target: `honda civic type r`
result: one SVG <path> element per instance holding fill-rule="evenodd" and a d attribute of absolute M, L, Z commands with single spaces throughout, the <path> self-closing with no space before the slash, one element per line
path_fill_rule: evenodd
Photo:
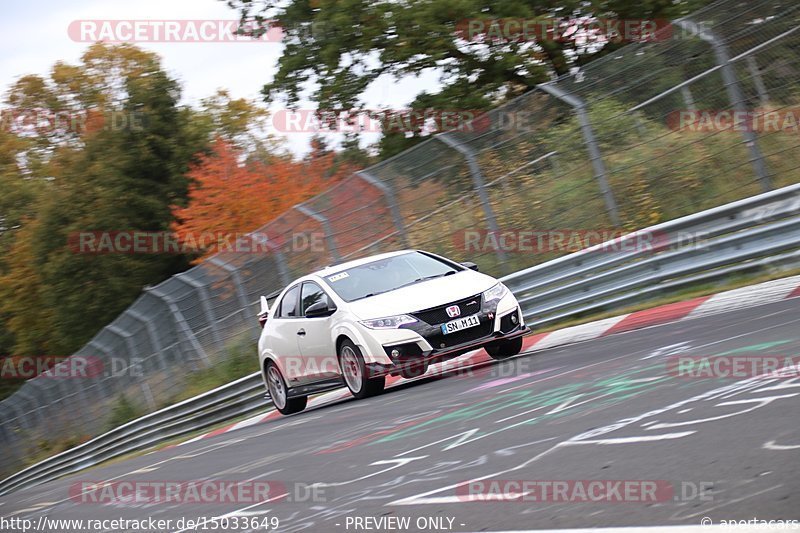
<path fill-rule="evenodd" d="M 277 409 L 285 415 L 305 409 L 308 395 L 340 387 L 344 383 L 355 398 L 363 398 L 383 391 L 386 375 L 420 376 L 430 365 L 482 347 L 492 358 L 501 359 L 518 354 L 522 348 L 522 336 L 528 332 L 517 300 L 501 282 L 478 271 L 473 263 L 458 263 L 425 251 L 405 250 L 375 256 L 328 267 L 296 280 L 280 293 L 271 310 L 262 296 L 259 319 L 263 327 L 258 346 L 260 366 L 266 386 Z"/>

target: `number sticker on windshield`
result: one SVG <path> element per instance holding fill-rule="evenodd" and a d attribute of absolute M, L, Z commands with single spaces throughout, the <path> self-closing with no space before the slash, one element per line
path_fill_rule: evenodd
<path fill-rule="evenodd" d="M 328 277 L 329 282 L 335 282 L 342 279 L 349 277 L 349 274 L 346 272 L 341 272 L 341 273 Z"/>

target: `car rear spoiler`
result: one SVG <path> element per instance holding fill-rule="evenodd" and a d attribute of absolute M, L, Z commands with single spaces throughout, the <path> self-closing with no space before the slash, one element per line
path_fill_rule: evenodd
<path fill-rule="evenodd" d="M 265 324 L 267 320 L 267 316 L 270 309 L 269 305 L 268 300 L 274 300 L 280 294 L 283 289 L 280 289 L 265 296 L 264 295 L 260 296 L 260 309 L 257 315 L 258 321 L 262 328 Z"/>

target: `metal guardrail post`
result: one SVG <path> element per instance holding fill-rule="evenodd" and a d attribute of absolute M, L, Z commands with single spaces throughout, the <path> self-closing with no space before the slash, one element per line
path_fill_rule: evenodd
<path fill-rule="evenodd" d="M 710 44 L 714 52 L 717 64 L 720 68 L 725 88 L 734 111 L 734 127 L 738 125 L 737 115 L 747 113 L 744 95 L 733 67 L 727 48 L 722 40 L 709 29 L 701 24 L 697 24 L 687 19 L 679 19 L 674 22 L 685 30 L 691 32 L 702 40 Z M 769 173 L 763 156 L 757 143 L 757 137 L 750 127 L 744 127 L 741 132 L 750 155 L 750 161 L 756 176 L 765 192 L 772 189 Z"/>
<path fill-rule="evenodd" d="M 2 424 L 0 424 L 0 432 L 2 433 L 3 449 L 8 449 L 14 440 L 11 437 L 10 430 L 7 423 L 7 418 L 3 416 L 2 420 Z"/>
<path fill-rule="evenodd" d="M 687 109 L 693 111 L 697 111 L 696 103 L 693 96 L 692 92 L 688 86 L 682 86 L 680 90 L 685 104 Z"/>
<path fill-rule="evenodd" d="M 333 232 L 328 218 L 317 212 L 309 208 L 305 205 L 301 203 L 294 206 L 294 209 L 320 223 L 323 229 L 328 247 L 332 257 L 335 262 L 341 261 L 341 257 L 338 250 Z"/>
<path fill-rule="evenodd" d="M 769 101 L 769 95 L 760 72 L 760 70 L 756 60 L 751 54 L 745 58 L 758 95 L 760 103 L 763 106 L 767 105 Z"/>
<path fill-rule="evenodd" d="M 286 260 L 285 256 L 282 251 L 280 246 L 273 242 L 266 233 L 263 233 L 260 229 L 250 234 L 250 238 L 267 247 L 274 256 L 277 265 L 281 283 L 288 285 L 292 280 Z M 227 268 L 221 265 L 227 264 L 216 257 L 212 256 L 209 261 L 223 268 Z M 237 269 L 230 272 L 235 273 L 237 278 L 241 286 L 244 287 L 244 285 L 241 281 L 241 276 Z"/>
<path fill-rule="evenodd" d="M 112 334 L 116 335 L 123 340 L 127 347 L 129 357 L 127 372 L 132 370 L 134 355 L 137 351 L 132 339 L 132 333 L 117 326 L 112 324 L 106 327 Z M 143 377 L 140 377 L 139 381 L 145 400 L 150 411 L 156 411 L 156 403 L 149 385 Z"/>
<path fill-rule="evenodd" d="M 607 212 L 612 223 L 616 227 L 621 227 L 621 221 L 616 200 L 608 182 L 606 168 L 589 118 L 586 104 L 583 99 L 562 90 L 552 83 L 538 84 L 536 88 L 570 105 L 575 111 L 589 155 L 595 177 L 600 187 L 604 200 Z"/>
<path fill-rule="evenodd" d="M 229 273 L 235 286 L 240 307 L 244 313 L 251 309 L 251 303 L 247 300 L 242 281 L 241 276 L 238 269 L 232 265 L 221 260 L 216 257 L 211 257 L 208 261 Z M 260 333 L 257 328 L 249 328 L 252 340 L 257 340 Z M 248 315 L 245 319 L 246 321 L 249 317 Z"/>
<path fill-rule="evenodd" d="M 236 290 L 239 304 L 242 309 L 246 309 L 250 306 L 250 302 L 248 302 L 245 294 L 241 276 L 237 268 L 215 257 L 210 257 L 208 262 L 219 267 L 229 273 Z"/>
<path fill-rule="evenodd" d="M 22 462 L 23 456 L 20 449 L 20 438 L 12 428 L 12 423 L 9 416 L 3 416 L 0 425 L 0 432 L 2 432 L 2 446 L 3 452 L 1 465 L 4 470 L 17 469 Z"/>
<path fill-rule="evenodd" d="M 282 251 L 281 248 L 270 241 L 267 241 L 267 245 L 271 250 L 275 257 L 281 281 L 284 286 L 288 285 L 292 280 L 285 256 Z"/>
<path fill-rule="evenodd" d="M 439 133 L 435 138 L 462 155 L 467 162 L 473 183 L 473 187 L 479 197 L 486 219 L 489 231 L 495 235 L 499 235 L 499 227 L 486 190 L 485 183 L 482 173 L 472 150 L 449 137 L 446 133 Z M 506 253 L 498 246 L 496 252 L 497 258 L 502 266 L 506 260 Z"/>
<path fill-rule="evenodd" d="M 185 272 L 177 274 L 173 277 L 177 280 L 191 287 L 197 291 L 203 311 L 217 347 L 222 347 L 222 340 L 217 321 L 210 304 L 210 300 L 206 286 L 201 282 L 191 276 L 192 269 Z"/>
<path fill-rule="evenodd" d="M 51 403 L 58 403 L 69 402 L 70 409 L 75 409 L 75 412 L 84 412 L 74 399 L 68 401 L 68 398 L 71 394 L 66 385 L 68 380 L 54 379 L 54 388 L 56 392 L 56 401 Z M 63 417 L 55 417 L 51 416 L 47 418 L 51 419 L 55 418 L 54 424 L 59 428 L 53 432 L 53 435 L 61 435 L 65 424 L 70 425 L 71 421 L 63 419 Z M 63 362 L 54 366 L 49 372 L 54 372 L 57 376 L 57 367 L 62 364 L 67 364 Z M 78 395 L 77 391 L 81 391 L 82 387 L 79 385 L 75 388 L 76 392 L 72 395 Z M 84 406 L 87 404 L 84 400 Z M 82 395 L 80 400 L 83 400 Z"/>
<path fill-rule="evenodd" d="M 2 432 L 2 449 L 5 451 L 3 455 L 7 460 L 13 457 L 14 462 L 18 461 L 19 457 L 18 439 L 16 439 L 11 430 L 8 417 L 3 417 L 2 422 L 0 425 L 0 432 Z M 9 464 L 5 466 L 11 466 Z"/>
<path fill-rule="evenodd" d="M 79 398 L 82 406 L 78 412 L 87 412 L 87 408 L 90 404 L 87 394 L 88 381 L 86 384 L 82 383 L 77 386 L 73 387 L 74 395 Z M 67 380 L 58 380 L 59 385 L 63 385 L 62 392 L 62 399 L 66 398 L 70 395 L 69 391 L 63 390 L 67 388 Z M 58 364 L 64 364 L 69 365 L 68 360 Z M 81 357 L 74 353 L 71 357 Z"/>
<path fill-rule="evenodd" d="M 145 287 L 144 292 L 149 294 L 165 303 L 171 311 L 179 333 L 183 333 L 185 339 L 189 341 L 193 348 L 201 358 L 206 366 L 211 366 L 210 358 L 198 341 L 188 324 L 183 314 L 178 307 L 174 299 L 170 296 L 162 292 L 155 287 Z"/>
<path fill-rule="evenodd" d="M 135 320 L 143 324 L 144 324 L 147 333 L 153 347 L 154 352 L 157 356 L 161 370 L 166 370 L 168 366 L 163 353 L 163 347 L 157 334 L 153 323 L 151 319 L 135 310 L 131 307 L 124 312 Z"/>
<path fill-rule="evenodd" d="M 33 395 L 37 400 L 37 412 L 40 416 L 40 420 L 46 430 L 46 436 L 56 435 L 55 431 L 53 417 L 49 416 L 48 410 L 57 399 L 53 395 L 52 390 L 54 386 L 53 380 L 49 380 L 50 382 L 46 383 L 47 378 L 43 378 L 39 376 L 29 382 Z"/>
<path fill-rule="evenodd" d="M 111 363 L 113 356 L 113 351 L 105 344 L 93 338 L 87 345 L 92 347 L 96 350 L 106 355 L 106 361 L 104 361 L 104 368 Z M 109 376 L 105 376 L 99 381 L 103 384 L 102 389 L 106 392 L 116 393 L 116 387 L 105 386 L 109 379 Z M 114 381 L 110 382 L 114 384 Z"/>
<path fill-rule="evenodd" d="M 37 404 L 39 403 L 25 391 L 21 389 L 18 393 L 20 398 L 24 400 L 27 405 L 34 406 L 31 410 L 27 412 L 21 411 L 20 422 L 25 421 L 25 425 L 27 429 L 33 429 L 34 425 L 32 421 L 28 419 L 26 415 L 34 412 L 38 420 L 38 424 L 44 426 L 44 416 L 39 410 L 43 407 Z"/>
<path fill-rule="evenodd" d="M 406 230 L 396 199 L 393 188 L 391 185 L 380 180 L 365 170 L 354 173 L 359 177 L 382 192 L 389 207 L 393 220 L 394 225 L 397 231 L 401 241 L 405 247 L 409 247 Z"/>
<path fill-rule="evenodd" d="M 16 404 L 19 403 L 15 401 L 13 402 L 4 402 L 2 406 L 4 410 L 7 409 L 14 411 L 18 427 L 25 429 L 30 429 L 30 425 L 23 422 L 26 420 L 25 413 L 19 405 Z M 5 404 L 8 403 L 8 405 Z"/>

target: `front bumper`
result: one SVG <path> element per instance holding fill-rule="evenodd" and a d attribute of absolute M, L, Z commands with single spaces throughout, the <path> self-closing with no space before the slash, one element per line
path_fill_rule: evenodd
<path fill-rule="evenodd" d="M 527 334 L 530 330 L 525 326 L 521 309 L 513 295 L 509 293 L 498 301 L 484 302 L 480 299 L 480 295 L 457 302 L 461 307 L 461 316 L 477 315 L 480 323 L 476 326 L 447 334 L 442 333 L 441 324 L 449 319 L 436 313 L 442 309 L 435 309 L 414 313 L 410 313 L 418 318 L 418 322 L 393 330 L 381 330 L 376 334 L 370 334 L 365 351 L 367 365 L 371 373 L 378 375 L 393 373 L 405 367 L 440 362 L 483 347 L 494 342 L 513 339 Z"/>
<path fill-rule="evenodd" d="M 468 352 L 482 348 L 494 342 L 509 340 L 526 335 L 532 331 L 527 326 L 519 325 L 512 331 L 507 333 L 495 332 L 488 336 L 454 346 L 442 349 L 435 349 L 415 357 L 402 357 L 392 358 L 391 363 L 384 363 L 374 362 L 366 364 L 369 374 L 375 377 L 395 373 L 404 368 L 410 368 L 420 364 L 433 364 L 445 361 L 462 355 Z"/>

